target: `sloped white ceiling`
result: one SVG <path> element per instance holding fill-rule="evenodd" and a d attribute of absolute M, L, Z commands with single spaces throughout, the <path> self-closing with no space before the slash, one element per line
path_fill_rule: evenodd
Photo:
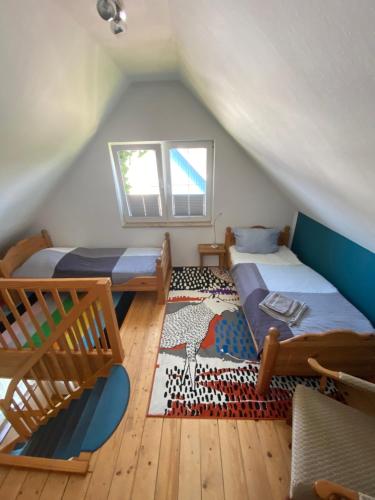
<path fill-rule="evenodd" d="M 73 16 L 78 23 L 88 31 L 123 69 L 129 75 L 137 78 L 166 76 L 175 75 L 178 70 L 178 65 L 175 41 L 175 35 L 171 20 L 171 13 L 168 0 L 125 0 L 126 12 L 129 20 L 127 34 L 115 36 L 111 32 L 108 24 L 99 17 L 96 8 L 96 0 L 64 0 L 63 6 L 67 13 Z"/>
<path fill-rule="evenodd" d="M 334 229 L 375 251 L 375 45 L 375 3 L 371 0 L 276 0 L 196 1 L 172 0 L 171 5 L 176 33 L 180 65 L 187 81 L 221 123 L 280 185 L 300 208 Z"/>
<path fill-rule="evenodd" d="M 9 171 L 18 179 L 0 200 L 0 217 L 30 208 L 15 200 L 27 199 L 34 204 L 34 193 L 48 189 L 54 174 L 92 135 L 120 79 L 119 70 L 132 79 L 158 79 L 178 73 L 219 121 L 302 210 L 375 252 L 375 165 L 375 138 L 375 3 L 371 0 L 234 0 L 125 0 L 129 29 L 128 35 L 116 37 L 111 34 L 108 25 L 97 16 L 94 0 L 31 0 L 25 4 L 1 1 L 0 28 L 0 61 L 3 81 L 0 91 L 1 126 L 5 133 L 1 137 L 0 177 L 6 171 L 5 182 L 10 183 Z M 5 156 L 2 145 L 10 145 Z"/>
<path fill-rule="evenodd" d="M 109 106 L 110 102 L 118 87 L 124 85 L 122 73 L 104 50 L 69 16 L 59 6 L 59 2 L 44 0 L 29 0 L 25 2 L 12 2 L 0 0 L 0 200 L 0 245 L 28 225 L 36 209 L 67 166 L 92 135 Z"/>

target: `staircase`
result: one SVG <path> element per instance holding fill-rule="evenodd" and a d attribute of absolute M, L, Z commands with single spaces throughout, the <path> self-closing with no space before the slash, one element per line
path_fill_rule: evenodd
<path fill-rule="evenodd" d="M 129 396 L 129 381 L 125 370 L 121 365 L 123 352 L 108 279 L 54 280 L 0 280 L 0 289 L 6 308 L 0 306 L 0 322 L 6 330 L 0 334 L 0 374 L 5 373 L 11 380 L 5 397 L 0 402 L 0 408 L 18 435 L 15 441 L 0 452 L 0 464 L 13 466 L 78 473 L 86 473 L 89 465 L 90 454 L 109 438 L 124 414 Z M 71 306 L 68 310 L 65 306 L 67 293 Z M 31 304 L 30 296 L 37 298 L 37 303 Z M 48 324 L 48 336 L 41 325 Z M 38 333 L 30 336 L 30 327 Z M 20 304 L 25 312 L 20 315 Z M 11 316 L 13 323 L 8 322 Z"/>
<path fill-rule="evenodd" d="M 47 424 L 40 427 L 26 442 L 18 443 L 9 454 L 20 457 L 39 457 L 66 460 L 79 457 L 81 453 L 94 451 L 102 445 L 110 436 L 121 419 L 126 409 L 129 396 L 129 381 L 125 369 L 120 365 L 114 365 L 108 378 L 98 378 L 93 388 L 84 390 L 79 399 L 72 401 L 68 408 L 63 410 L 54 418 L 49 420 Z"/>

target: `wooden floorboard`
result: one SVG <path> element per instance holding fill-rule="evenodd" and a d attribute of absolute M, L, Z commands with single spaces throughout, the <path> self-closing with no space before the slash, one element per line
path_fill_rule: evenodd
<path fill-rule="evenodd" d="M 11 469 L 5 478 L 1 486 L 0 491 L 0 499 L 12 500 L 16 498 L 18 494 L 21 489 L 27 475 L 29 471 L 18 469 Z M 30 474 L 34 474 L 31 471 Z"/>
<path fill-rule="evenodd" d="M 200 451 L 201 473 L 201 488 L 202 500 L 224 500 L 224 489 L 221 454 L 218 423 L 217 420 L 206 419 L 202 419 L 199 424 L 200 428 Z"/>
<path fill-rule="evenodd" d="M 250 492 L 252 498 L 272 498 L 272 494 L 267 472 L 265 461 L 260 458 L 260 453 L 261 445 L 257 430 L 258 422 L 254 421 L 244 421 L 237 421 L 237 427 L 242 456 L 244 473 L 248 491 Z"/>
<path fill-rule="evenodd" d="M 48 473 L 41 471 L 30 471 L 27 475 L 17 496 L 17 500 L 23 499 L 32 500 L 36 500 L 40 498 L 43 489 L 48 477 Z"/>
<path fill-rule="evenodd" d="M 241 448 L 238 431 L 237 420 L 218 420 L 220 445 L 222 463 L 224 490 L 225 498 L 233 500 L 249 499 L 250 497 L 246 481 Z"/>
<path fill-rule="evenodd" d="M 155 500 L 173 500 L 178 497 L 179 479 L 180 450 L 181 432 L 181 419 L 163 419 L 163 426 L 161 438 L 160 447 L 158 470 L 155 488 Z"/>
<path fill-rule="evenodd" d="M 64 493 L 69 477 L 69 475 L 67 474 L 56 472 L 51 472 L 48 476 L 43 488 L 40 496 L 40 500 L 57 500 L 61 499 Z"/>
<path fill-rule="evenodd" d="M 0 499 L 85 500 L 127 499 L 188 500 L 216 500 L 257 499 L 284 500 L 288 492 L 290 472 L 290 456 L 291 428 L 282 421 L 223 420 L 209 419 L 167 419 L 146 417 L 164 313 L 164 308 L 156 304 L 153 294 L 137 294 L 126 318 L 126 327 L 122 332 L 125 354 L 124 364 L 131 380 L 131 396 L 126 415 L 111 438 L 92 456 L 89 473 L 85 476 L 12 469 L 0 466 Z"/>
<path fill-rule="evenodd" d="M 191 419 L 183 419 L 181 426 L 181 440 L 180 447 L 179 470 L 179 477 L 178 500 L 199 500 L 201 497 L 201 473 L 200 440 L 200 431 L 199 420 Z"/>
<path fill-rule="evenodd" d="M 148 418 L 145 423 L 143 431 L 142 440 L 135 475 L 131 498 L 135 500 L 142 500 L 146 498 L 154 498 L 155 494 L 155 487 L 158 469 L 159 458 L 161 438 L 163 423 L 161 418 Z"/>
<path fill-rule="evenodd" d="M 0 466 L 0 488 L 3 483 L 10 470 L 9 468 L 4 466 Z"/>
<path fill-rule="evenodd" d="M 284 453 L 280 446 L 280 441 L 274 421 L 259 421 L 257 424 L 257 429 L 260 447 L 259 448 L 259 459 L 265 462 L 267 477 L 271 488 L 272 498 L 286 498 L 289 487 L 289 483 L 290 459 L 286 462 Z"/>

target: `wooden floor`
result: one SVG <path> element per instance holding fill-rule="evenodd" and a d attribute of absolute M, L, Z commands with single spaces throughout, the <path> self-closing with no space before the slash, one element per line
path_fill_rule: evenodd
<path fill-rule="evenodd" d="M 146 418 L 147 409 L 164 312 L 164 307 L 156 305 L 153 294 L 137 294 L 126 318 L 126 327 L 123 339 L 126 354 L 124 364 L 131 379 L 131 399 L 124 418 L 109 441 L 93 455 L 90 471 L 85 477 L 66 474 L 0 468 L 0 500 L 20 499 L 67 500 L 95 499 L 137 499 L 222 500 L 252 499 L 261 500 L 286 499 L 290 472 L 290 429 L 283 421 L 253 421 Z"/>

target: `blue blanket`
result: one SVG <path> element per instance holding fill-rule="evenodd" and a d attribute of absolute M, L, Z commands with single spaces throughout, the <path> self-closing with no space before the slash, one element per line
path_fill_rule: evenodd
<path fill-rule="evenodd" d="M 231 272 L 236 285 L 247 321 L 257 343 L 259 353 L 262 349 L 265 337 L 270 327 L 277 327 L 280 333 L 280 340 L 284 340 L 300 334 L 311 333 L 321 333 L 332 329 L 352 330 L 358 333 L 375 333 L 370 321 L 339 293 L 337 289 L 324 278 L 306 265 L 278 265 L 252 264 L 242 263 L 233 267 Z M 298 324 L 291 327 L 287 323 L 273 318 L 259 309 L 259 304 L 270 292 L 279 292 L 293 299 L 306 303 L 308 309 Z"/>

